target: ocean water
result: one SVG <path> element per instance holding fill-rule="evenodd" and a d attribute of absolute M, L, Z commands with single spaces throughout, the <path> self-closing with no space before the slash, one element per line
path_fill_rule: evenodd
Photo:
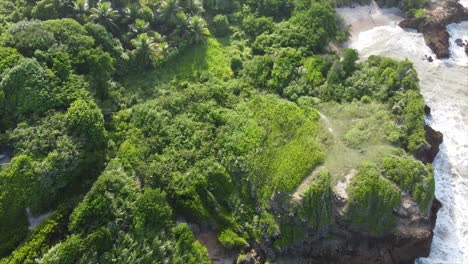
<path fill-rule="evenodd" d="M 458 47 L 455 43 L 456 38 L 468 40 L 468 22 L 449 25 L 451 59 L 437 60 L 433 52 L 425 45 L 422 34 L 409 30 L 405 30 L 396 25 L 403 19 L 397 9 L 381 9 L 374 5 L 353 8 L 341 8 L 337 10 L 351 27 L 352 38 L 347 45 L 358 50 L 363 59 L 373 55 L 380 55 L 400 59 L 408 59 L 416 66 L 420 80 L 421 90 L 427 105 L 432 108 L 432 116 L 427 121 L 435 129 L 444 133 L 444 142 L 441 146 L 441 150 L 434 163 L 436 183 L 436 197 L 442 202 L 443 207 L 439 212 L 430 258 L 416 260 L 420 264 L 468 264 L 468 91 L 468 59 L 462 47 Z M 435 59 L 431 64 L 427 60 L 428 55 Z"/>

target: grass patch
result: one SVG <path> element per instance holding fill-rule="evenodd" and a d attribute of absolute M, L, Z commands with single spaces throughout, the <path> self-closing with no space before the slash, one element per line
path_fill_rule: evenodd
<path fill-rule="evenodd" d="M 143 99 L 154 98 L 155 87 L 159 85 L 173 81 L 197 81 L 205 76 L 208 77 L 212 76 L 224 79 L 231 77 L 233 74 L 230 67 L 230 61 L 225 49 L 228 45 L 228 41 L 209 38 L 206 42 L 186 48 L 153 70 L 142 72 L 135 72 L 125 77 L 123 82 L 127 92 L 131 95 L 137 94 L 137 97 Z"/>
<path fill-rule="evenodd" d="M 392 145 L 394 138 L 398 138 L 398 129 L 394 121 L 392 115 L 384 104 L 373 102 L 369 103 L 355 102 L 345 104 L 329 103 L 319 105 L 320 112 L 327 118 L 322 117 L 320 123 L 320 130 L 319 134 L 327 152 L 327 157 L 325 161 L 325 165 L 330 171 L 330 173 L 340 179 L 356 167 L 364 160 L 368 160 L 374 162 L 378 162 L 384 157 L 390 154 L 398 154 L 402 151 Z"/>

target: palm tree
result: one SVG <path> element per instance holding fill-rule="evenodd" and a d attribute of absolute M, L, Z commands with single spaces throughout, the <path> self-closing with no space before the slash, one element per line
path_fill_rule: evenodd
<path fill-rule="evenodd" d="M 123 11 L 125 22 L 129 24 L 134 22 L 138 18 L 140 10 L 137 4 L 131 4 L 127 6 L 129 7 L 124 8 Z"/>
<path fill-rule="evenodd" d="M 161 19 L 170 25 L 176 25 L 177 21 L 177 15 L 182 9 L 179 4 L 179 0 L 164 0 L 161 4 L 158 10 L 158 11 L 160 15 Z"/>
<path fill-rule="evenodd" d="M 210 34 L 206 21 L 202 18 L 198 16 L 194 16 L 194 17 L 189 18 L 188 23 L 189 27 L 188 36 L 189 41 L 193 44 L 193 43 L 197 43 L 205 41 L 210 35 Z"/>
<path fill-rule="evenodd" d="M 181 4 L 186 12 L 191 14 L 192 15 L 198 15 L 204 12 L 203 5 L 201 1 L 199 0 L 183 0 L 183 4 Z"/>
<path fill-rule="evenodd" d="M 138 35 L 136 39 L 131 40 L 132 45 L 136 48 L 132 52 L 135 58 L 136 62 L 143 66 L 147 66 L 151 65 L 159 59 L 163 57 L 166 50 L 168 46 L 166 42 L 162 42 L 159 34 L 155 33 L 157 37 L 150 37 L 147 33 L 143 33 Z"/>
<path fill-rule="evenodd" d="M 118 27 L 115 23 L 115 21 L 119 16 L 118 10 L 114 10 L 109 2 L 102 2 L 98 3 L 97 7 L 91 9 L 91 16 L 95 21 L 104 26 L 109 30 L 114 33 L 118 31 Z"/>
<path fill-rule="evenodd" d="M 75 12 L 77 21 L 78 21 L 83 23 L 86 17 L 86 13 L 87 13 L 89 9 L 89 5 L 87 0 L 76 0 L 71 3 L 71 7 L 73 10 Z"/>
<path fill-rule="evenodd" d="M 149 23 L 141 19 L 137 19 L 134 23 L 129 26 L 131 31 L 137 34 L 145 33 L 149 31 L 150 27 Z"/>

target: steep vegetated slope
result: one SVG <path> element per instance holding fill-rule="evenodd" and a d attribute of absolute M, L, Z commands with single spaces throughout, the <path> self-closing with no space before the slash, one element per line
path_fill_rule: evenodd
<path fill-rule="evenodd" d="M 424 103 L 419 91 L 417 75 L 410 62 L 376 57 L 357 63 L 358 53 L 347 48 L 337 53 L 329 51 L 329 42 L 339 43 L 347 39 L 344 27 L 329 3 L 321 1 L 291 0 L 186 1 L 182 0 L 100 2 L 43 0 L 30 2 L 2 0 L 1 28 L 0 47 L 0 121 L 2 159 L 11 159 L 0 171 L 0 263 L 210 263 L 213 250 L 197 241 L 200 225 L 214 230 L 221 245 L 238 255 L 238 263 L 270 260 L 296 252 L 306 257 L 348 257 L 364 253 L 340 251 L 353 237 L 382 238 L 411 227 L 402 215 L 415 215 L 427 233 L 421 238 L 431 240 L 430 220 L 433 216 L 434 183 L 432 167 L 413 158 L 427 150 L 424 127 Z M 36 216 L 53 212 L 33 230 L 31 214 Z M 416 252 L 397 260 L 408 260 L 422 254 Z"/>

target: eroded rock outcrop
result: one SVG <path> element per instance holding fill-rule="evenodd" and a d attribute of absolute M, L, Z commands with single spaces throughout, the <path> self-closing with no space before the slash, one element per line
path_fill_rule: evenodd
<path fill-rule="evenodd" d="M 430 2 L 426 16 L 421 18 L 408 18 L 402 21 L 399 25 L 404 28 L 416 29 L 423 34 L 426 44 L 431 48 L 438 58 L 445 58 L 449 57 L 449 35 L 446 29 L 447 24 L 456 23 L 468 20 L 468 10 L 463 7 L 457 0 L 445 0 L 443 1 Z"/>
<path fill-rule="evenodd" d="M 339 264 L 388 264 L 411 263 L 417 258 L 429 256 L 437 217 L 437 213 L 442 206 L 438 200 L 434 199 L 428 213 L 423 213 L 410 195 L 406 193 L 402 194 L 400 207 L 392 212 L 399 218 L 396 227 L 389 233 L 380 236 L 376 236 L 356 228 L 350 224 L 344 212 L 348 197 L 335 191 L 333 202 L 333 214 L 334 224 L 321 230 L 305 228 L 302 230 L 303 238 L 279 252 L 273 252 L 273 241 L 268 241 L 260 246 L 255 247 L 247 254 L 242 256 L 242 263 L 264 263 L 261 256 L 271 259 L 277 258 L 282 263 Z M 433 161 L 439 150 L 439 146 L 442 142 L 443 138 L 442 134 L 428 126 L 425 126 L 428 145 L 421 151 L 419 159 L 428 163 Z M 291 226 L 307 226 L 306 222 L 295 216 L 287 202 L 288 198 L 286 194 L 278 194 L 272 201 L 272 210 L 275 215 L 290 215 Z M 425 107 L 426 114 L 430 116 L 430 107 Z"/>

